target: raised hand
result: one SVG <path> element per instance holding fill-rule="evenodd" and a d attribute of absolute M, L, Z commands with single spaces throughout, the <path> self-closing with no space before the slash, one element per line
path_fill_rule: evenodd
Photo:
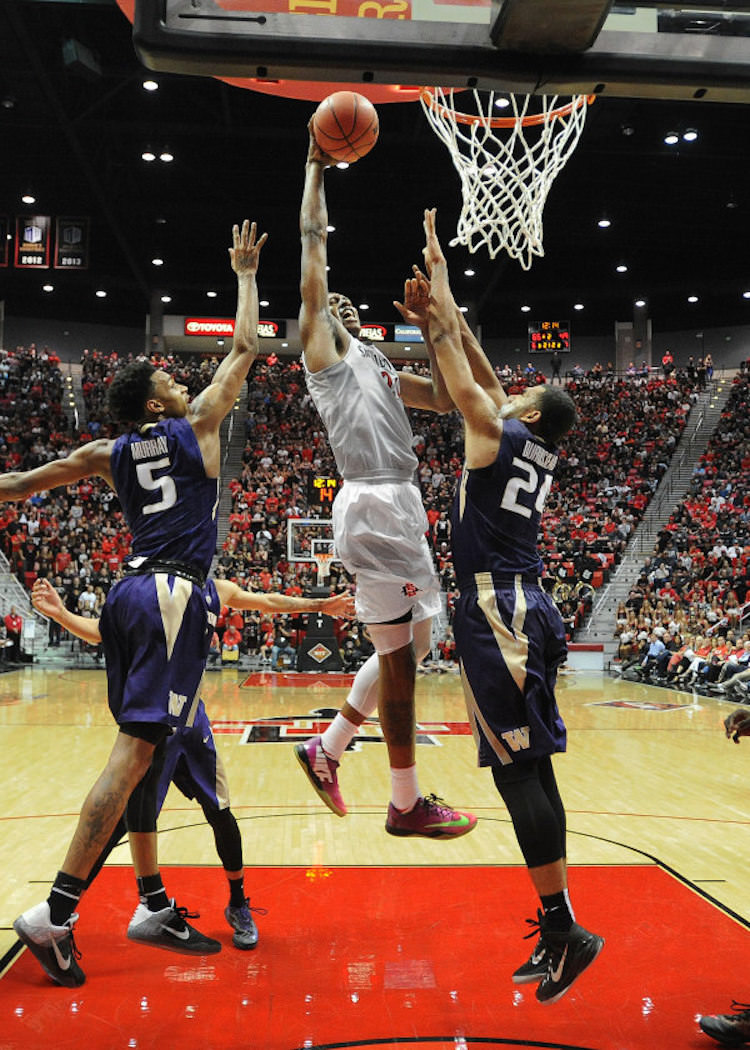
<path fill-rule="evenodd" d="M 267 233 L 263 233 L 260 238 L 257 238 L 257 227 L 255 222 L 244 220 L 241 227 L 235 224 L 232 231 L 233 235 L 233 246 L 229 250 L 231 265 L 237 275 L 250 274 L 257 274 L 260 251 L 267 239 Z"/>

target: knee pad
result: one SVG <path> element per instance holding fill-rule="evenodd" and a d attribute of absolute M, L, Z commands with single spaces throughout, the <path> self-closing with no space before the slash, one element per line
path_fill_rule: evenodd
<path fill-rule="evenodd" d="M 368 624 L 367 628 L 373 644 L 378 655 L 387 655 L 409 645 L 413 637 L 413 626 L 411 620 L 398 623 L 388 623 Z"/>
<path fill-rule="evenodd" d="M 413 638 L 415 649 L 415 655 L 418 663 L 422 660 L 431 652 L 432 632 L 432 616 L 426 619 L 413 623 Z"/>

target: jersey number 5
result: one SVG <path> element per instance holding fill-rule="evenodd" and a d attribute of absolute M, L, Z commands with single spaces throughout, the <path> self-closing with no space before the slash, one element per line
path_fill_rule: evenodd
<path fill-rule="evenodd" d="M 154 477 L 154 471 L 169 467 L 170 459 L 166 457 L 159 460 L 136 464 L 136 475 L 138 482 L 144 490 L 161 492 L 161 500 L 143 506 L 142 511 L 144 515 L 156 513 L 173 506 L 177 501 L 177 490 L 173 478 L 167 474 L 160 477 Z"/>
<path fill-rule="evenodd" d="M 531 518 L 532 508 L 525 504 L 531 500 L 519 502 L 520 493 L 528 493 L 532 498 L 536 496 L 532 509 L 541 515 L 553 479 L 551 474 L 546 474 L 540 486 L 538 472 L 530 463 L 518 457 L 513 457 L 512 465 L 520 469 L 527 476 L 523 477 L 512 477 L 506 485 L 501 504 L 502 509 L 518 514 L 527 519 Z"/>

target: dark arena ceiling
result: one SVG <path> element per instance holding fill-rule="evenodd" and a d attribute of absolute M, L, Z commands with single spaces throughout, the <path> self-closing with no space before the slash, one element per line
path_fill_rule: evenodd
<path fill-rule="evenodd" d="M 299 258 L 298 213 L 307 143 L 307 122 L 316 104 L 260 94 L 208 77 L 148 72 L 134 53 L 130 23 L 114 2 L 4 0 L 0 8 L 0 213 L 13 223 L 18 214 L 91 217 L 90 269 L 83 272 L 0 270 L 0 294 L 7 315 L 142 326 L 154 292 L 171 295 L 167 313 L 224 316 L 234 310 L 234 287 L 227 254 L 232 223 L 250 216 L 269 234 L 258 284 L 270 317 L 297 317 Z M 750 189 L 750 107 L 736 103 L 603 96 L 591 107 L 579 147 L 552 186 L 544 215 L 544 256 L 527 272 L 503 253 L 492 261 L 485 250 L 449 249 L 448 257 L 456 298 L 471 307 L 487 338 L 525 329 L 521 305 L 530 305 L 535 317 L 572 317 L 579 334 L 611 334 L 615 321 L 632 319 L 634 299 L 644 297 L 656 331 L 750 322 Z M 379 105 L 380 139 L 372 153 L 348 169 L 328 172 L 330 286 L 369 306 L 369 321 L 396 320 L 391 300 L 401 297 L 403 279 L 421 256 L 423 208 L 436 205 L 444 245 L 454 232 L 460 204 L 459 182 L 447 152 L 429 126 L 418 102 Z M 713 24 L 691 5 L 662 5 L 675 33 L 728 34 L 726 5 L 704 5 L 717 11 Z M 730 33 L 750 50 L 745 14 L 736 11 Z M 172 162 L 142 160 L 145 148 L 173 155 Z M 36 197 L 33 207 L 20 203 L 25 192 Z M 159 90 L 144 90 L 145 79 L 157 81 Z M 663 141 L 670 130 L 678 136 L 673 146 Z M 41 292 L 47 278 L 55 291 Z"/>

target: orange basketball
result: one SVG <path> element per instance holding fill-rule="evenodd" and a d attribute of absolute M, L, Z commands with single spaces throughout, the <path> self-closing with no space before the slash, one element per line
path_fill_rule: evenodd
<path fill-rule="evenodd" d="M 313 117 L 313 131 L 315 139 L 322 151 L 337 161 L 354 162 L 367 154 L 376 143 L 379 131 L 378 113 L 372 103 L 360 93 L 349 91 L 339 91 L 328 96 L 320 103 Z"/>

